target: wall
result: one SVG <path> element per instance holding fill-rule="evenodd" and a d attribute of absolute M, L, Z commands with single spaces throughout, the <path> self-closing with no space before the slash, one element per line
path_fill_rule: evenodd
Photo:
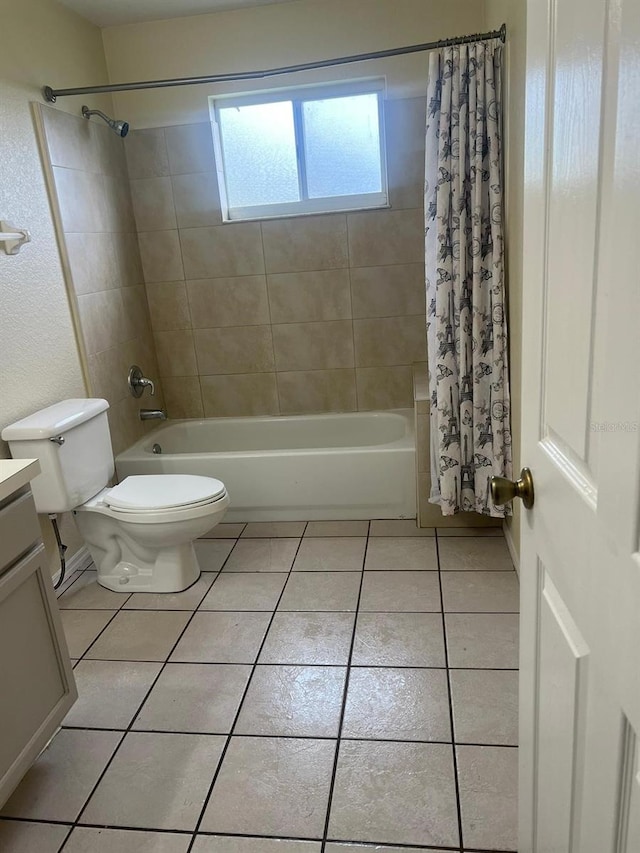
<path fill-rule="evenodd" d="M 41 105 L 38 114 L 45 154 L 45 167 L 53 199 L 61 253 L 66 270 L 69 298 L 80 336 L 79 342 L 87 367 L 87 385 L 90 396 L 106 398 L 111 406 L 108 413 L 114 455 L 129 446 L 156 424 L 139 420 L 139 409 L 145 406 L 162 407 L 162 385 L 157 383 L 155 397 L 132 398 L 127 385 L 127 375 L 131 365 L 138 364 L 147 375 L 157 379 L 158 373 L 127 174 L 123 140 L 98 119 L 89 120 Z"/>
<path fill-rule="evenodd" d="M 524 147 L 526 52 L 526 0 L 486 0 L 486 26 L 490 29 L 499 27 L 505 21 L 507 25 L 508 35 L 506 46 L 505 65 L 506 90 L 503 101 L 507 104 L 504 119 L 505 177 L 506 188 L 505 218 L 507 285 L 507 294 L 509 310 L 510 358 L 510 374 L 512 409 L 513 467 L 515 476 L 526 461 L 521 458 L 520 440 L 522 403 L 521 398 L 522 331 L 523 241 Z M 520 543 L 521 501 L 513 501 L 514 515 L 507 522 L 508 534 L 518 555 Z"/>
<path fill-rule="evenodd" d="M 425 362 L 422 176 L 424 168 L 425 98 L 387 101 L 386 116 L 391 209 L 222 225 L 210 124 L 206 123 L 136 131 L 126 142 L 132 192 L 160 370 L 170 417 L 233 416 L 412 407 L 412 363 Z"/>
<path fill-rule="evenodd" d="M 65 397 L 85 396 L 85 387 L 46 188 L 33 125 L 30 101 L 41 101 L 41 85 L 66 86 L 107 82 L 107 73 L 99 30 L 52 0 L 22 0 L 4 14 L 0 31 L 0 217 L 31 231 L 32 242 L 15 257 L 0 251 L 0 427 Z M 70 547 L 69 557 L 78 549 L 80 541 L 68 516 L 63 519 L 63 533 Z M 43 525 L 49 547 L 53 571 L 57 570 L 55 550 L 51 547 L 50 527 L 47 521 Z M 59 108 L 75 112 L 80 109 L 77 97 L 61 101 Z M 105 110 L 111 110 L 111 99 L 102 97 L 91 102 Z M 0 456 L 9 456 L 8 447 L 0 442 Z"/>

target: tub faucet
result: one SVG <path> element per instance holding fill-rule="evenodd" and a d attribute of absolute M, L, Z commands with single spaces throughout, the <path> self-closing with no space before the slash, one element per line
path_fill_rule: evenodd
<path fill-rule="evenodd" d="M 144 421 L 149 420 L 155 419 L 164 420 L 168 418 L 164 410 L 158 409 L 140 409 L 139 414 L 140 420 Z"/>

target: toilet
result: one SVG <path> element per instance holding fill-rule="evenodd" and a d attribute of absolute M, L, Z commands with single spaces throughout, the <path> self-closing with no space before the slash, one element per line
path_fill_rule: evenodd
<path fill-rule="evenodd" d="M 8 442 L 13 458 L 39 458 L 42 473 L 32 481 L 32 490 L 38 514 L 54 514 L 73 511 L 77 525 L 95 563 L 98 582 L 110 590 L 122 592 L 176 592 L 186 589 L 198 579 L 201 572 L 192 542 L 222 521 L 230 502 L 223 482 L 210 477 L 174 474 L 131 476 L 112 488 L 107 485 L 114 473 L 114 461 L 107 418 L 108 402 L 102 399 L 71 399 L 54 404 L 2 429 L 2 439 Z"/>

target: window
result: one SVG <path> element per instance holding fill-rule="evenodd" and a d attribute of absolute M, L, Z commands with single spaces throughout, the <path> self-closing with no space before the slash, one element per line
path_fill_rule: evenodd
<path fill-rule="evenodd" d="M 212 100 L 217 156 L 224 219 L 237 220 L 386 206 L 388 202 L 382 114 L 382 81 L 368 81 L 318 89 L 305 88 Z"/>

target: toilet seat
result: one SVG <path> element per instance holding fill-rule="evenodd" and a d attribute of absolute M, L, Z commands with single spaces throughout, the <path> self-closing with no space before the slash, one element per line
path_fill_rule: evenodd
<path fill-rule="evenodd" d="M 200 506 L 214 502 L 226 494 L 226 489 L 222 482 L 214 478 L 195 475 L 173 474 L 161 474 L 157 475 L 141 475 L 128 477 L 107 492 L 103 499 L 104 503 L 116 512 L 122 511 L 130 513 L 160 512 Z"/>

